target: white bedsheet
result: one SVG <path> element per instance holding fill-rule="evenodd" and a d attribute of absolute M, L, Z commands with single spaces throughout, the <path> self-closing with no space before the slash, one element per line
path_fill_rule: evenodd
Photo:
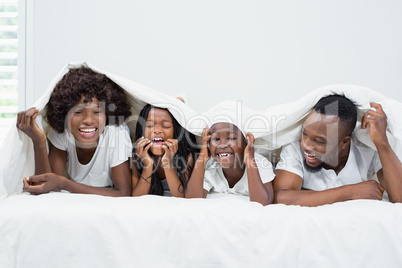
<path fill-rule="evenodd" d="M 358 200 L 311 208 L 295 206 L 273 205 L 264 207 L 257 203 L 231 195 L 219 198 L 185 200 L 176 198 L 153 196 L 115 198 L 98 196 L 63 193 L 52 193 L 39 196 L 24 194 L 12 196 L 0 202 L 0 267 L 207 267 L 391 267 L 402 267 L 402 205 L 381 201 Z"/>

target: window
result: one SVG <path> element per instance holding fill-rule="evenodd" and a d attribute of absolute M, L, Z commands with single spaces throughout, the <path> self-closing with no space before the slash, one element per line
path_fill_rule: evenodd
<path fill-rule="evenodd" d="M 18 68 L 17 64 L 18 52 L 18 41 L 17 37 L 18 25 L 18 0 L 0 0 L 0 97 L 0 144 L 3 141 L 10 127 L 14 122 L 18 107 L 17 103 L 18 95 L 18 88 L 17 90 L 18 82 L 17 78 Z"/>

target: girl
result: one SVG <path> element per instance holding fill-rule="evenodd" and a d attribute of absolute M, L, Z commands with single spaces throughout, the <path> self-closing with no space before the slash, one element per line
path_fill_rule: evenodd
<path fill-rule="evenodd" d="M 49 146 L 49 153 L 47 157 L 46 140 L 46 134 L 35 124 L 35 119 L 39 114 L 38 109 L 32 108 L 18 114 L 17 127 L 31 138 L 34 144 L 35 160 L 35 175 L 24 179 L 24 190 L 33 194 L 39 194 L 54 191 L 66 190 L 70 192 L 94 194 L 113 196 L 126 196 L 131 194 L 129 159 L 132 147 L 128 128 L 123 123 L 126 118 L 131 115 L 130 106 L 124 91 L 116 84 L 103 74 L 96 73 L 88 68 L 70 69 L 56 85 L 46 106 L 46 118 L 51 128 L 48 134 Z M 69 179 L 63 176 L 66 172 Z"/>
<path fill-rule="evenodd" d="M 164 195 L 171 195 L 175 197 L 184 197 L 184 192 L 191 174 L 195 156 L 195 151 L 196 145 L 195 136 L 180 126 L 180 125 L 167 109 L 158 108 L 147 104 L 140 113 L 136 128 L 136 136 L 135 151 L 133 159 L 132 184 L 132 196 L 138 196 L 147 194 Z"/>
<path fill-rule="evenodd" d="M 247 195 L 250 197 L 250 201 L 255 201 L 265 205 L 273 203 L 273 194 L 272 181 L 274 177 L 273 169 L 271 163 L 264 157 L 254 152 L 254 137 L 250 132 L 243 136 L 242 132 L 233 124 L 225 122 L 219 122 L 203 130 L 202 137 L 202 148 L 196 163 L 187 189 L 185 194 L 186 198 L 202 197 L 206 197 L 209 191 Z M 206 165 L 208 161 L 213 162 L 206 168 Z"/>

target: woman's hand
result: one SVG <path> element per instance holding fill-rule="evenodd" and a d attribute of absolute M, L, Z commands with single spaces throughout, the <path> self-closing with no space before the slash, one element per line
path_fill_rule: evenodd
<path fill-rule="evenodd" d="M 144 169 L 148 169 L 148 168 L 152 169 L 153 167 L 153 160 L 149 154 L 149 150 L 152 145 L 152 142 L 148 139 L 143 138 L 145 137 L 140 137 L 136 142 L 134 146 L 135 148 L 135 153 L 137 156 L 142 162 Z"/>
<path fill-rule="evenodd" d="M 254 149 L 254 145 L 255 139 L 252 133 L 248 132 L 245 132 L 245 136 L 247 140 L 247 144 L 244 151 L 244 161 L 247 167 L 249 167 L 252 163 L 254 160 L 254 156 L 255 152 Z"/>
<path fill-rule="evenodd" d="M 35 121 L 35 120 L 39 114 L 39 110 L 33 107 L 29 109 L 28 110 L 19 112 L 17 116 L 17 125 L 16 123 L 17 128 L 31 138 L 34 143 L 46 142 L 46 136 L 44 132 L 39 128 Z"/>
<path fill-rule="evenodd" d="M 168 140 L 163 143 L 162 147 L 164 150 L 164 154 L 162 157 L 162 163 L 164 168 L 167 167 L 171 167 L 172 161 L 175 154 L 177 153 L 178 149 L 178 141 L 175 139 L 166 139 Z"/>
<path fill-rule="evenodd" d="M 39 194 L 47 193 L 51 191 L 60 191 L 63 189 L 62 184 L 63 186 L 63 181 L 67 179 L 66 178 L 62 176 L 58 175 L 54 173 L 44 173 L 46 174 L 37 175 L 25 178 L 25 176 L 23 181 L 24 187 L 23 185 L 23 190 L 32 194 L 38 195 Z"/>

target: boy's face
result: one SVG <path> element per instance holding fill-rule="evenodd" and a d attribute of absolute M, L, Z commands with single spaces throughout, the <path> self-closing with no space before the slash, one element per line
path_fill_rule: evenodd
<path fill-rule="evenodd" d="M 210 132 L 211 136 L 209 147 L 210 152 L 212 157 L 216 160 L 219 165 L 223 168 L 237 167 L 238 165 L 242 166 L 245 146 L 246 146 L 244 137 L 240 130 L 234 125 L 230 123 L 217 123 L 212 125 L 209 132 Z"/>
<path fill-rule="evenodd" d="M 161 146 L 169 139 L 173 139 L 174 135 L 173 120 L 171 114 L 165 109 L 154 108 L 150 110 L 146 121 L 145 132 L 144 137 L 150 140 L 153 144 L 149 150 L 155 155 L 164 155 L 164 150 Z"/>
<path fill-rule="evenodd" d="M 68 128 L 75 139 L 79 143 L 86 147 L 96 147 L 100 134 L 103 132 L 106 124 L 106 116 L 104 108 L 100 106 L 98 99 L 95 96 L 90 102 L 84 103 L 85 96 L 82 96 L 80 100 L 77 104 L 68 114 L 68 120 L 69 124 Z"/>

